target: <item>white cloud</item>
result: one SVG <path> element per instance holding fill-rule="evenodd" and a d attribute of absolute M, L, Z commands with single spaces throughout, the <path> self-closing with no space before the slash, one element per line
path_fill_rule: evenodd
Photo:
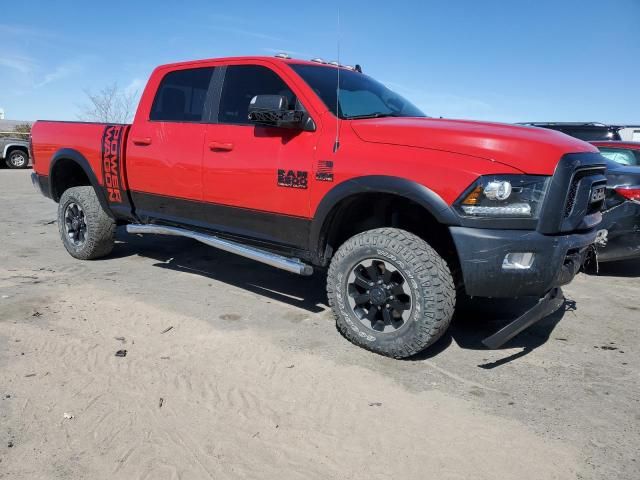
<path fill-rule="evenodd" d="M 74 62 L 71 62 L 57 66 L 54 70 L 44 75 L 43 79 L 41 81 L 34 84 L 34 88 L 40 88 L 49 84 L 68 77 L 83 70 L 83 67 L 81 63 L 77 61 Z"/>
<path fill-rule="evenodd" d="M 16 24 L 0 24 L 0 36 L 5 37 L 13 36 L 16 37 L 31 37 L 52 38 L 58 36 L 51 32 L 46 31 L 38 29 L 33 27 Z"/>
<path fill-rule="evenodd" d="M 222 26 L 213 26 L 212 29 L 221 32 L 233 34 L 245 37 L 251 37 L 263 40 L 278 41 L 285 41 L 282 38 L 252 30 L 241 28 Z"/>
<path fill-rule="evenodd" d="M 210 27 L 216 31 L 228 33 L 246 37 L 251 37 L 263 40 L 269 40 L 277 42 L 281 42 L 285 40 L 279 37 L 261 32 L 254 24 L 254 22 L 248 21 L 247 18 L 220 14 L 215 14 L 210 16 L 214 24 Z"/>
<path fill-rule="evenodd" d="M 18 71 L 21 73 L 26 74 L 32 72 L 35 67 L 35 61 L 28 57 L 24 56 L 14 55 L 0 54 L 0 66 L 4 66 Z"/>

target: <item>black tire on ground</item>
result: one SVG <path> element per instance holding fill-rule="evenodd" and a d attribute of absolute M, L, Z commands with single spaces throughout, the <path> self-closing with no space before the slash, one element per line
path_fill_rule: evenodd
<path fill-rule="evenodd" d="M 21 169 L 29 167 L 29 157 L 28 153 L 23 150 L 19 149 L 14 149 L 9 152 L 5 160 L 7 167 L 13 169 Z"/>
<path fill-rule="evenodd" d="M 405 358 L 420 352 L 438 340 L 448 328 L 455 308 L 456 292 L 452 276 L 445 260 L 424 240 L 406 231 L 393 228 L 380 228 L 358 234 L 346 241 L 338 250 L 332 259 L 328 273 L 327 288 L 329 303 L 334 313 L 338 329 L 353 343 L 371 351 L 394 358 Z M 392 308 L 384 315 L 373 311 L 374 320 L 370 321 L 367 315 L 373 308 L 384 309 L 399 299 L 403 295 L 403 318 L 398 318 L 400 312 Z M 389 286 L 381 285 L 384 290 L 375 289 L 375 282 L 370 282 L 376 275 L 382 280 L 385 271 L 393 271 L 394 281 L 384 280 Z M 396 295 L 381 299 L 381 292 L 393 293 L 396 288 Z M 364 280 L 368 282 L 363 288 L 360 283 Z"/>
<path fill-rule="evenodd" d="M 58 227 L 62 241 L 69 254 L 78 259 L 87 260 L 100 258 L 106 256 L 112 251 L 114 244 L 115 222 L 102 208 L 92 186 L 82 186 L 71 188 L 65 191 L 61 197 L 58 207 Z M 77 222 L 73 227 L 69 226 L 71 230 L 84 227 L 84 231 L 79 241 L 76 235 L 68 232 L 69 218 L 83 218 L 82 222 Z"/>

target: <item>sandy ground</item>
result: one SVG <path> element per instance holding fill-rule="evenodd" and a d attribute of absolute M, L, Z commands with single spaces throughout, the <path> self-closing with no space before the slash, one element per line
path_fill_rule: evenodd
<path fill-rule="evenodd" d="M 337 331 L 326 305 L 322 275 L 304 279 L 178 238 L 130 237 L 120 231 L 114 255 L 100 261 L 82 262 L 72 259 L 61 245 L 54 220 L 57 205 L 33 192 L 27 171 L 0 170 L 0 402 L 0 479 L 198 479 L 203 478 L 432 479 L 640 479 L 640 359 L 638 354 L 640 313 L 640 263 L 607 267 L 602 277 L 581 276 L 564 291 L 571 303 L 495 352 L 482 349 L 480 340 L 522 305 L 481 304 L 455 318 L 451 332 L 427 353 L 407 362 L 383 358 L 350 345 Z M 126 358 L 114 355 L 120 349 L 127 349 Z"/>

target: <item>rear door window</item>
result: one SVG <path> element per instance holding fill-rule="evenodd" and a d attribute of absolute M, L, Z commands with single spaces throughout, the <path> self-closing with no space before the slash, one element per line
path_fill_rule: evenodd
<path fill-rule="evenodd" d="M 159 121 L 188 122 L 200 122 L 205 120 L 205 105 L 208 91 L 214 67 L 208 67 L 173 71 L 167 74 L 162 80 L 155 97 L 150 116 L 150 120 Z"/>

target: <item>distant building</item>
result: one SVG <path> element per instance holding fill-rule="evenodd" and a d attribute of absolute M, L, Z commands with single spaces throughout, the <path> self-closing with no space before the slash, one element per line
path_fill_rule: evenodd
<path fill-rule="evenodd" d="M 640 142 L 640 125 L 629 125 L 619 131 L 621 138 L 625 141 L 629 141 Z"/>
<path fill-rule="evenodd" d="M 1 107 L 0 109 L 0 120 L 4 120 L 5 116 L 4 110 Z"/>

